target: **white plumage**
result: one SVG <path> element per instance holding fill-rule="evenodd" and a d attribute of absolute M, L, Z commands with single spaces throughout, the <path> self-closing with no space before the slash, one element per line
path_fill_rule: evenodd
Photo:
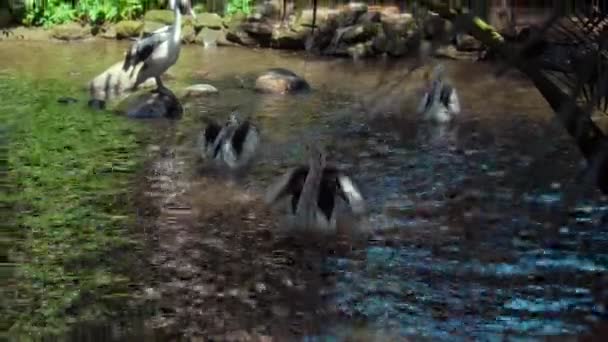
<path fill-rule="evenodd" d="M 260 141 L 259 129 L 248 120 L 240 122 L 236 113 L 233 113 L 223 127 L 213 121 L 208 119 L 207 126 L 199 138 L 199 146 L 202 159 L 210 159 L 224 164 L 233 170 L 240 169 L 248 165 L 252 161 L 256 154 Z"/>
<path fill-rule="evenodd" d="M 136 89 L 138 86 L 149 78 L 155 78 L 159 92 L 166 89 L 161 80 L 161 75 L 177 62 L 180 53 L 181 45 L 181 19 L 182 13 L 189 11 L 192 16 L 195 17 L 188 0 L 181 0 L 177 6 L 175 0 L 170 0 L 170 7 L 174 10 L 175 16 L 174 24 L 163 27 L 153 32 L 150 36 L 140 39 L 133 43 L 127 52 L 123 66 L 123 70 L 127 71 L 132 67 L 141 63 L 144 63 L 138 74 L 132 89 Z"/>
<path fill-rule="evenodd" d="M 430 88 L 424 95 L 418 106 L 417 111 L 419 114 L 423 114 L 423 119 L 437 123 L 446 123 L 451 121 L 455 115 L 459 114 L 461 109 L 457 92 L 455 88 L 443 81 L 443 67 L 440 65 L 435 68 L 431 77 L 431 83 Z"/>

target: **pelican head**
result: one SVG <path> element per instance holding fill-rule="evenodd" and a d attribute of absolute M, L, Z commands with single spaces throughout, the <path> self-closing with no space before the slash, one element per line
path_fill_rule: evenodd
<path fill-rule="evenodd" d="M 171 10 L 175 10 L 177 5 L 177 7 L 182 15 L 186 15 L 189 14 L 194 18 L 196 18 L 196 15 L 193 10 L 191 5 L 191 1 L 189 0 L 169 0 L 169 7 Z"/>

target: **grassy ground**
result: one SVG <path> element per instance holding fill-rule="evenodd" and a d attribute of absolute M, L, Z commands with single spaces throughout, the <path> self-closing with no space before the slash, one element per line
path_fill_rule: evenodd
<path fill-rule="evenodd" d="M 2 274 L 10 276 L 8 286 L 4 286 L 0 315 L 5 319 L 4 328 L 11 328 L 11 332 L 33 335 L 64 332 L 71 323 L 84 320 L 94 320 L 112 315 L 114 303 L 126 304 L 135 281 L 129 260 L 142 251 L 141 244 L 134 239 L 130 189 L 141 158 L 138 124 L 112 114 L 89 111 L 83 101 L 69 105 L 57 103 L 59 97 L 78 93 L 78 89 L 73 85 L 50 80 L 42 82 L 0 73 L 0 123 L 7 126 L 9 171 L 7 180 L 11 187 L 0 195 L 8 206 L 10 217 L 1 220 L 10 227 L 9 234 L 0 241 L 9 247 L 10 260 L 2 258 Z"/>

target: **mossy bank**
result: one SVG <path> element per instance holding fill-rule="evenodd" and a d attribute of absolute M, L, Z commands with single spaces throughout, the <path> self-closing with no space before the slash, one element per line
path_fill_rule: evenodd
<path fill-rule="evenodd" d="M 10 208 L 8 222 L 9 263 L 5 270 L 9 280 L 5 290 L 6 297 L 0 314 L 4 317 L 11 336 L 17 334 L 35 339 L 39 336 L 64 333 L 71 324 L 83 321 L 94 321 L 113 316 L 119 311 L 125 312 L 141 277 L 139 269 L 133 262 L 143 251 L 143 245 L 136 236 L 132 200 L 135 175 L 143 160 L 140 147 L 145 132 L 134 122 L 108 113 L 92 112 L 83 101 L 66 104 L 58 103 L 57 99 L 66 94 L 77 93 L 77 87 L 65 81 L 30 80 L 25 77 L 4 73 L 0 77 L 0 91 L 3 95 L 0 118 L 8 139 L 8 183 L 11 188 L 2 196 Z M 112 309 L 117 303 L 119 310 Z"/>

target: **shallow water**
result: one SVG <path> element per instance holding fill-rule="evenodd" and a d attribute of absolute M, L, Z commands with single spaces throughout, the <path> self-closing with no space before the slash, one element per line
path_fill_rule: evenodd
<path fill-rule="evenodd" d="M 603 294 L 596 284 L 606 275 L 608 259 L 608 200 L 575 178 L 580 156 L 564 130 L 552 120 L 550 108 L 528 81 L 515 73 L 496 81 L 489 65 L 461 62 L 445 62 L 449 74 L 459 92 L 463 112 L 454 126 L 443 132 L 418 122 L 412 112 L 421 86 L 419 76 L 401 76 L 408 63 L 389 64 L 308 58 L 298 54 L 228 48 L 184 47 L 179 63 L 170 71 L 176 78 L 167 85 L 177 88 L 196 83 L 210 83 L 220 90 L 219 96 L 202 98 L 188 105 L 182 129 L 184 133 L 183 146 L 187 151 L 201 128 L 203 115 L 222 119 L 234 106 L 261 126 L 265 146 L 259 161 L 243 183 L 248 190 L 259 194 L 280 171 L 301 161 L 303 141 L 320 140 L 330 148 L 330 159 L 338 163 L 358 184 L 369 203 L 371 227 L 375 236 L 362 254 L 366 262 L 351 258 L 329 257 L 324 266 L 336 279 L 324 303 L 338 312 L 336 322 L 321 329 L 338 339 L 351 333 L 353 320 L 370 331 L 386 331 L 403 336 L 429 337 L 433 340 L 498 340 L 505 334 L 527 340 L 549 335 L 575 335 L 587 332 L 602 313 Z M 0 64 L 5 71 L 32 75 L 45 82 L 51 79 L 71 80 L 81 85 L 121 57 L 126 44 L 111 42 L 64 44 L 24 42 L 1 42 Z M 314 90 L 309 94 L 287 97 L 256 94 L 248 88 L 254 74 L 270 67 L 285 67 L 307 78 Z M 214 192 L 198 193 L 198 200 L 213 201 Z M 84 90 L 77 97 L 87 97 Z"/>

